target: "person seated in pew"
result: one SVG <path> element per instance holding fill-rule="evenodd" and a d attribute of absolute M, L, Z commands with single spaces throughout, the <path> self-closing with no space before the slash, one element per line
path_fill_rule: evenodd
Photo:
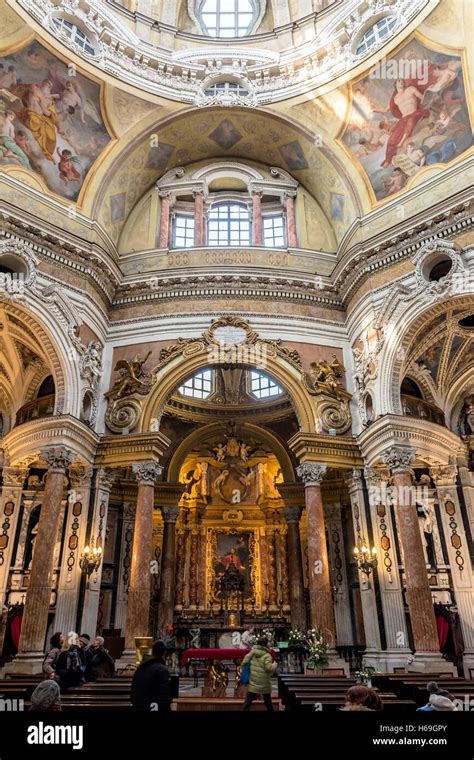
<path fill-rule="evenodd" d="M 138 711 L 157 711 L 167 713 L 171 711 L 171 697 L 170 674 L 165 662 L 165 653 L 166 649 L 164 641 L 156 640 L 152 648 L 152 657 L 142 662 L 136 670 L 132 680 L 131 701 L 134 709 Z"/>
<path fill-rule="evenodd" d="M 61 711 L 60 696 L 60 689 L 58 683 L 51 678 L 41 682 L 33 691 L 31 697 L 31 702 L 30 711 L 39 712 L 48 712 Z"/>
<path fill-rule="evenodd" d="M 115 663 L 112 657 L 108 651 L 104 646 L 105 641 L 103 637 L 97 636 L 94 641 L 89 650 L 88 675 L 88 680 L 94 681 L 101 678 L 113 676 L 115 673 Z"/>
<path fill-rule="evenodd" d="M 357 685 L 352 687 L 347 691 L 345 699 L 345 705 L 340 711 L 379 711 L 383 709 L 381 700 L 376 691 L 362 684 Z"/>
<path fill-rule="evenodd" d="M 452 695 L 447 691 L 440 688 L 436 682 L 430 681 L 427 685 L 427 690 L 430 695 L 428 703 L 422 707 L 418 708 L 418 711 L 457 711 L 457 706 Z"/>
<path fill-rule="evenodd" d="M 61 652 L 59 655 L 56 666 L 56 671 L 61 691 L 65 691 L 67 688 L 80 686 L 85 683 L 86 665 L 86 657 L 79 644 L 79 638 L 76 632 L 69 632 L 63 643 Z"/>

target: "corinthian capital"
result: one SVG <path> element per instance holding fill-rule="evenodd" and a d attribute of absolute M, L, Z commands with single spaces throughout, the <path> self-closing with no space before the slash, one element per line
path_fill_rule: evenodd
<path fill-rule="evenodd" d="M 299 478 L 303 481 L 305 486 L 311 486 L 320 485 L 321 482 L 327 469 L 326 465 L 307 462 L 297 467 L 297 473 Z"/>
<path fill-rule="evenodd" d="M 440 465 L 429 468 L 429 472 L 431 477 L 437 486 L 444 486 L 442 485 L 452 486 L 456 484 L 457 470 L 457 465 Z"/>
<path fill-rule="evenodd" d="M 284 508 L 284 512 L 287 524 L 299 524 L 302 512 L 302 508 L 298 505 L 286 505 Z"/>
<path fill-rule="evenodd" d="M 158 463 L 152 462 L 146 462 L 148 463 L 135 464 L 132 468 L 139 485 L 155 485 L 155 482 L 158 480 L 162 473 L 163 469 Z"/>
<path fill-rule="evenodd" d="M 115 479 L 116 475 L 115 469 L 107 468 L 99 468 L 97 476 L 97 484 L 101 489 L 106 490 L 110 490 Z"/>
<path fill-rule="evenodd" d="M 68 468 L 75 459 L 76 454 L 66 447 L 61 446 L 59 447 L 54 447 L 43 449 L 40 453 L 41 459 L 47 463 L 49 472 L 65 473 Z"/>
<path fill-rule="evenodd" d="M 397 473 L 406 472 L 411 470 L 411 466 L 415 458 L 415 453 L 413 449 L 394 446 L 386 451 L 383 457 L 384 463 L 389 467 L 392 474 Z"/>
<path fill-rule="evenodd" d="M 164 523 L 176 523 L 179 515 L 180 510 L 180 506 L 162 506 L 161 509 Z"/>
<path fill-rule="evenodd" d="M 4 485 L 9 486 L 17 487 L 21 487 L 24 482 L 28 472 L 28 468 L 19 466 L 20 467 L 11 467 L 5 466 L 2 471 L 3 481 Z"/>

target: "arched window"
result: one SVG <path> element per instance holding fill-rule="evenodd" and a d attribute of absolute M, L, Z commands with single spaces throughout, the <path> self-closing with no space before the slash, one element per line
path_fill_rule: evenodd
<path fill-rule="evenodd" d="M 373 47 L 387 37 L 398 21 L 396 16 L 386 16 L 380 19 L 367 30 L 359 41 L 356 48 L 356 55 L 361 55 L 369 51 Z"/>
<path fill-rule="evenodd" d="M 77 25 L 62 17 L 53 17 L 52 21 L 58 32 L 74 43 L 86 53 L 92 56 L 96 54 L 96 50 L 92 41 Z"/>
<path fill-rule="evenodd" d="M 208 218 L 208 242 L 209 246 L 241 246 L 250 244 L 250 217 L 248 207 L 242 204 L 234 203 L 220 203 L 211 208 Z"/>
<path fill-rule="evenodd" d="M 179 393 L 186 396 L 198 399 L 204 399 L 208 397 L 212 390 L 212 370 L 204 370 L 190 377 L 183 385 L 179 387 Z"/>
<path fill-rule="evenodd" d="M 277 396 L 283 393 L 283 389 L 274 381 L 265 375 L 257 371 L 250 371 L 250 391 L 253 396 L 258 399 L 265 399 Z"/>
<path fill-rule="evenodd" d="M 255 0 L 203 0 L 200 6 L 199 15 L 205 33 L 213 37 L 228 38 L 241 37 L 250 33 L 255 22 L 258 12 L 258 2 Z"/>

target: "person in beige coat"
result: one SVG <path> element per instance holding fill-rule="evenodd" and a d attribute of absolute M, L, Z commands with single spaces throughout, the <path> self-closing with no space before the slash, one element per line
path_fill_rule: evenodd
<path fill-rule="evenodd" d="M 256 644 L 243 660 L 243 665 L 250 663 L 250 678 L 247 696 L 243 708 L 245 711 L 250 709 L 251 705 L 257 694 L 261 694 L 263 698 L 267 711 L 273 711 L 273 706 L 271 696 L 271 677 L 279 666 L 273 660 L 271 651 L 268 646 L 269 642 L 267 637 L 260 637 Z"/>

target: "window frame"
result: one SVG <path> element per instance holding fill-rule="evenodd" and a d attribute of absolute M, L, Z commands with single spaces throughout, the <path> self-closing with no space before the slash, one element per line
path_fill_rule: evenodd
<path fill-rule="evenodd" d="M 51 17 L 51 23 L 54 30 L 60 38 L 66 39 L 82 51 L 86 55 L 93 57 L 98 56 L 98 40 L 93 40 L 89 35 L 76 21 L 61 15 L 56 15 Z"/>
<path fill-rule="evenodd" d="M 221 3 L 226 0 L 215 0 L 216 4 L 215 19 L 215 26 L 209 26 L 205 19 L 205 15 L 210 15 L 215 12 L 205 12 L 205 5 L 208 0 L 200 0 L 196 15 L 203 31 L 205 35 L 214 39 L 220 39 L 224 40 L 241 38 L 250 35 L 255 28 L 257 22 L 261 20 L 263 14 L 262 4 L 257 0 L 248 0 L 252 8 L 252 17 L 244 32 L 238 33 L 243 27 L 239 25 L 239 14 L 242 15 L 246 11 L 239 11 L 238 5 L 241 0 L 231 0 L 234 4 L 234 11 L 221 10 Z M 232 28 L 222 26 L 221 17 L 223 14 L 234 15 L 233 30 L 234 34 L 230 35 L 221 35 L 222 30 Z M 215 29 L 215 34 L 211 33 L 210 29 Z"/>
<path fill-rule="evenodd" d="M 269 248 L 278 249 L 287 247 L 287 240 L 286 221 L 283 213 L 271 213 L 269 214 L 264 214 L 262 217 L 262 242 L 264 247 Z M 281 245 L 280 244 L 276 245 L 277 244 L 267 245 L 265 237 L 265 222 L 269 220 L 274 220 L 276 219 L 281 220 L 282 226 L 282 235 L 283 241 Z M 272 225 L 273 235 L 273 239 L 275 239 L 275 228 L 273 223 Z"/>
<path fill-rule="evenodd" d="M 249 205 L 240 201 L 223 200 L 215 202 L 209 209 L 207 220 L 207 245 L 210 247 L 226 247 L 230 248 L 243 247 L 249 247 L 252 243 L 252 230 L 250 210 Z M 230 210 L 234 205 L 246 210 L 248 217 L 244 220 L 240 218 L 232 218 Z M 239 222 L 239 237 L 238 241 L 231 241 L 231 223 Z M 220 238 L 219 222 L 227 222 L 227 242 L 222 242 Z M 225 206 L 229 207 L 229 211 L 227 217 L 222 217 L 212 218 L 212 214 L 218 209 Z M 247 225 L 248 233 L 248 240 L 242 240 L 241 220 Z M 211 223 L 217 223 L 217 239 L 213 240 L 213 231 L 210 227 Z"/>
<path fill-rule="evenodd" d="M 190 248 L 194 246 L 194 242 L 195 220 L 193 215 L 180 212 L 175 214 L 173 221 L 172 248 Z M 186 234 L 188 230 L 188 222 L 192 232 L 192 238 L 190 244 L 179 245 L 176 243 L 177 231 L 177 219 L 184 219 L 186 223 L 185 226 L 185 233 L 184 238 L 186 242 Z"/>
<path fill-rule="evenodd" d="M 398 25 L 399 17 L 393 13 L 389 13 L 373 21 L 370 25 L 365 27 L 363 31 L 356 39 L 353 48 L 355 56 L 362 56 L 367 54 L 381 44 L 388 40 Z M 386 34 L 380 35 L 378 28 L 382 21 L 388 23 L 393 20 L 393 24 L 389 26 Z M 365 39 L 372 31 L 374 35 L 374 41 L 369 45 L 365 43 L 364 49 L 360 51 L 360 47 Z"/>
<path fill-rule="evenodd" d="M 179 395 L 185 398 L 197 400 L 201 401 L 209 399 L 213 392 L 214 388 L 214 379 L 215 373 L 211 368 L 200 370 L 189 377 L 178 388 Z M 201 389 L 195 386 L 201 381 L 202 385 Z M 187 394 L 185 391 L 188 387 L 192 392 Z M 209 387 L 204 388 L 205 384 Z"/>
<path fill-rule="evenodd" d="M 248 391 L 251 397 L 258 401 L 267 401 L 276 399 L 284 396 L 285 392 L 283 387 L 278 384 L 275 380 L 264 373 L 254 369 L 251 369 L 248 374 L 248 382 L 249 386 Z M 263 395 L 263 391 L 267 389 L 270 390 L 274 388 L 278 389 L 276 392 Z M 258 389 L 254 389 L 254 382 L 258 382 L 259 386 Z M 266 381 L 267 385 L 264 388 L 262 381 Z M 262 395 L 258 395 L 259 391 Z"/>

